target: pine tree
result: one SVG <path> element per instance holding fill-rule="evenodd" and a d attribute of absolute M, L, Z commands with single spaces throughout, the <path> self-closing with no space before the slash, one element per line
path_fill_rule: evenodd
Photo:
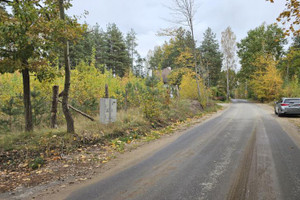
<path fill-rule="evenodd" d="M 208 73 L 208 86 L 216 86 L 218 82 L 222 66 L 222 54 L 219 49 L 219 45 L 217 39 L 216 41 L 216 36 L 217 35 L 212 32 L 211 28 L 208 28 L 205 32 L 203 36 L 204 38 L 199 48 L 201 55 L 202 60 L 202 64 L 206 69 Z"/>
<path fill-rule="evenodd" d="M 92 50 L 94 46 L 95 43 L 94 34 L 91 30 L 87 30 L 83 35 L 83 36 L 80 40 L 75 43 L 70 43 L 70 60 L 72 68 L 74 68 L 82 61 L 86 62 L 86 63 L 90 64 L 91 60 Z"/>
<path fill-rule="evenodd" d="M 132 29 L 127 33 L 125 41 L 126 43 L 126 48 L 129 54 L 130 61 L 131 65 L 131 69 L 136 75 L 135 70 L 135 63 L 136 61 L 140 56 L 137 51 L 136 48 L 138 45 L 136 41 L 137 40 L 135 31 Z"/>
<path fill-rule="evenodd" d="M 95 67 L 101 71 L 104 72 L 104 68 L 106 61 L 106 56 L 105 38 L 105 34 L 103 30 L 102 30 L 98 24 L 96 24 L 93 28 L 93 37 L 94 47 L 96 51 L 95 52 Z"/>
<path fill-rule="evenodd" d="M 105 35 L 104 37 L 105 43 L 105 54 L 104 58 L 105 60 L 105 64 L 108 70 L 112 70 L 113 74 L 123 77 L 125 73 L 129 71 L 130 64 L 130 60 L 128 52 L 126 49 L 126 47 L 122 32 L 117 28 L 116 24 L 109 24 Z"/>

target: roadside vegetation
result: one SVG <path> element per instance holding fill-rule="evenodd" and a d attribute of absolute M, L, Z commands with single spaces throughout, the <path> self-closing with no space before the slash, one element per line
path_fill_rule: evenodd
<path fill-rule="evenodd" d="M 31 185 L 41 182 L 37 179 L 30 184 L 27 180 L 25 172 L 29 174 L 53 162 L 60 161 L 64 162 L 64 156 L 78 152 L 78 149 L 100 148 L 101 153 L 106 148 L 119 152 L 123 152 L 127 145 L 141 141 L 147 142 L 158 138 L 162 135 L 170 133 L 183 123 L 202 116 L 208 112 L 214 112 L 219 108 L 211 99 L 211 94 L 204 84 L 201 88 L 203 95 L 200 100 L 195 93 L 197 86 L 194 82 L 194 72 L 188 69 L 178 83 L 184 90 L 177 91 L 168 86 L 164 85 L 162 80 L 155 76 L 145 78 L 134 75 L 130 72 L 122 77 L 114 76 L 111 70 L 103 73 L 92 64 L 82 63 L 72 70 L 72 84 L 70 90 L 70 104 L 93 117 L 96 121 L 92 121 L 73 111 L 75 126 L 75 133 L 67 133 L 62 109 L 59 105 L 57 114 L 58 128 L 50 129 L 52 88 L 53 85 L 58 85 L 60 89 L 64 82 L 63 76 L 58 76 L 48 81 L 39 81 L 35 76 L 31 77 L 34 131 L 28 132 L 23 131 L 24 125 L 22 103 L 22 76 L 19 72 L 2 74 L 0 78 L 1 88 L 1 110 L 0 149 L 2 177 L 7 177 L 3 183 L 1 192 L 18 186 L 6 181 L 15 179 L 15 183 L 27 184 Z M 105 96 L 105 84 L 109 84 L 109 96 L 118 100 L 118 107 L 117 121 L 106 125 L 99 122 L 99 99 Z M 105 163 L 109 157 L 105 156 L 101 158 L 93 158 L 90 162 Z M 75 164 L 84 162 L 80 158 Z M 61 70 L 56 67 L 58 75 Z M 171 91 L 174 96 L 170 96 Z"/>

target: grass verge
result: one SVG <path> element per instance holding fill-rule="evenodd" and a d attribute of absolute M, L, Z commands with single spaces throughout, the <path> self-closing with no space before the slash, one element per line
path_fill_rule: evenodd
<path fill-rule="evenodd" d="M 118 113 L 118 118 L 116 122 L 108 125 L 105 125 L 98 122 L 91 122 L 81 117 L 75 118 L 76 126 L 76 134 L 69 134 L 64 131 L 65 127 L 56 130 L 48 129 L 37 130 L 33 132 L 29 133 L 20 132 L 4 134 L 0 135 L 0 160 L 1 164 L 0 171 L 19 171 L 25 169 L 29 171 L 42 167 L 45 162 L 46 158 L 53 158 L 71 153 L 79 148 L 101 143 L 102 145 L 111 147 L 117 151 L 122 152 L 127 144 L 137 140 L 148 141 L 154 140 L 165 134 L 173 132 L 182 123 L 190 120 L 194 117 L 200 117 L 206 113 L 213 112 L 220 108 L 215 104 L 211 104 L 204 111 L 197 101 L 184 101 L 173 101 L 168 107 L 162 108 L 160 113 L 155 120 L 150 120 L 145 117 L 141 108 L 133 108 L 126 111 L 122 110 Z"/>

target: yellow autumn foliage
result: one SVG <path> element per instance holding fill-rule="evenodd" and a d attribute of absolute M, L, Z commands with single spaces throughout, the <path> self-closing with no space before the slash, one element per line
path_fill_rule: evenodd
<path fill-rule="evenodd" d="M 187 74 L 183 75 L 181 83 L 180 92 L 180 97 L 185 99 L 189 99 L 196 100 L 198 99 L 197 86 L 196 80 L 191 72 Z"/>
<path fill-rule="evenodd" d="M 126 107 L 142 107 L 145 101 L 153 98 L 153 106 L 157 102 L 163 102 L 165 91 L 165 89 L 162 82 L 157 83 L 150 92 L 149 87 L 146 83 L 146 79 L 134 76 L 131 72 L 123 77 L 114 76 L 111 71 L 106 71 L 103 73 L 95 68 L 93 64 L 89 65 L 83 62 L 81 62 L 76 68 L 71 71 L 71 83 L 69 103 L 80 110 L 91 115 L 97 115 L 99 111 L 99 99 L 105 96 L 105 84 L 107 84 L 109 88 L 109 96 L 112 98 L 116 98 L 118 103 L 118 109 Z M 18 72 L 12 73 L 0 74 L 0 127 L 4 126 L 6 130 L 11 130 L 10 125 L 18 123 L 18 127 L 22 127 L 23 119 L 23 101 L 22 74 Z M 52 96 L 52 88 L 55 84 L 59 86 L 59 92 L 62 91 L 64 84 L 64 76 L 56 76 L 51 79 L 44 80 L 40 82 L 35 74 L 31 74 L 30 78 L 31 84 L 31 96 L 34 121 L 35 125 L 39 124 L 43 121 L 49 121 Z M 59 105 L 58 114 L 59 119 L 58 121 L 63 123 L 63 117 L 61 109 Z M 58 75 L 61 70 L 57 69 Z"/>
<path fill-rule="evenodd" d="M 175 63 L 177 65 L 181 68 L 184 67 L 193 67 L 194 65 L 194 59 L 192 51 L 190 48 L 185 48 L 185 50 L 181 52 L 179 56 L 176 58 Z"/>
<path fill-rule="evenodd" d="M 270 101 L 278 98 L 282 93 L 282 87 L 283 81 L 280 74 L 277 69 L 276 67 L 277 63 L 272 56 L 268 55 L 260 55 L 253 64 L 258 68 L 258 69 L 253 76 L 250 85 L 253 91 L 256 98 L 262 101 Z"/>
<path fill-rule="evenodd" d="M 198 91 L 197 84 L 194 72 L 190 72 L 183 75 L 180 87 L 180 97 L 184 99 L 198 100 L 201 104 L 201 105 L 205 107 L 207 105 L 208 101 L 208 100 L 211 96 L 211 93 L 206 87 L 203 83 L 203 81 L 199 76 L 198 78 L 200 90 L 200 98 L 198 98 Z"/>

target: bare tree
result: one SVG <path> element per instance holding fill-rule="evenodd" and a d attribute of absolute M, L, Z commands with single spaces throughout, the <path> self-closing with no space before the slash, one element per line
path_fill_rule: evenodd
<path fill-rule="evenodd" d="M 198 75 L 199 71 L 197 64 L 196 42 L 195 40 L 194 33 L 194 20 L 195 14 L 197 10 L 196 8 L 195 1 L 193 0 L 173 0 L 174 6 L 175 7 L 169 7 L 169 8 L 172 12 L 173 10 L 174 20 L 171 20 L 171 22 L 182 25 L 188 27 L 191 33 L 193 45 L 192 48 L 196 75 L 196 79 L 198 92 L 198 98 L 200 98 L 201 94 Z"/>
<path fill-rule="evenodd" d="M 227 27 L 225 31 L 223 32 L 222 33 L 221 43 L 223 54 L 223 60 L 225 67 L 227 74 L 226 72 L 227 86 L 227 100 L 229 100 L 230 93 L 229 82 L 229 70 L 231 70 L 235 68 L 235 62 L 236 44 L 236 37 L 234 33 L 232 31 L 230 27 Z"/>

